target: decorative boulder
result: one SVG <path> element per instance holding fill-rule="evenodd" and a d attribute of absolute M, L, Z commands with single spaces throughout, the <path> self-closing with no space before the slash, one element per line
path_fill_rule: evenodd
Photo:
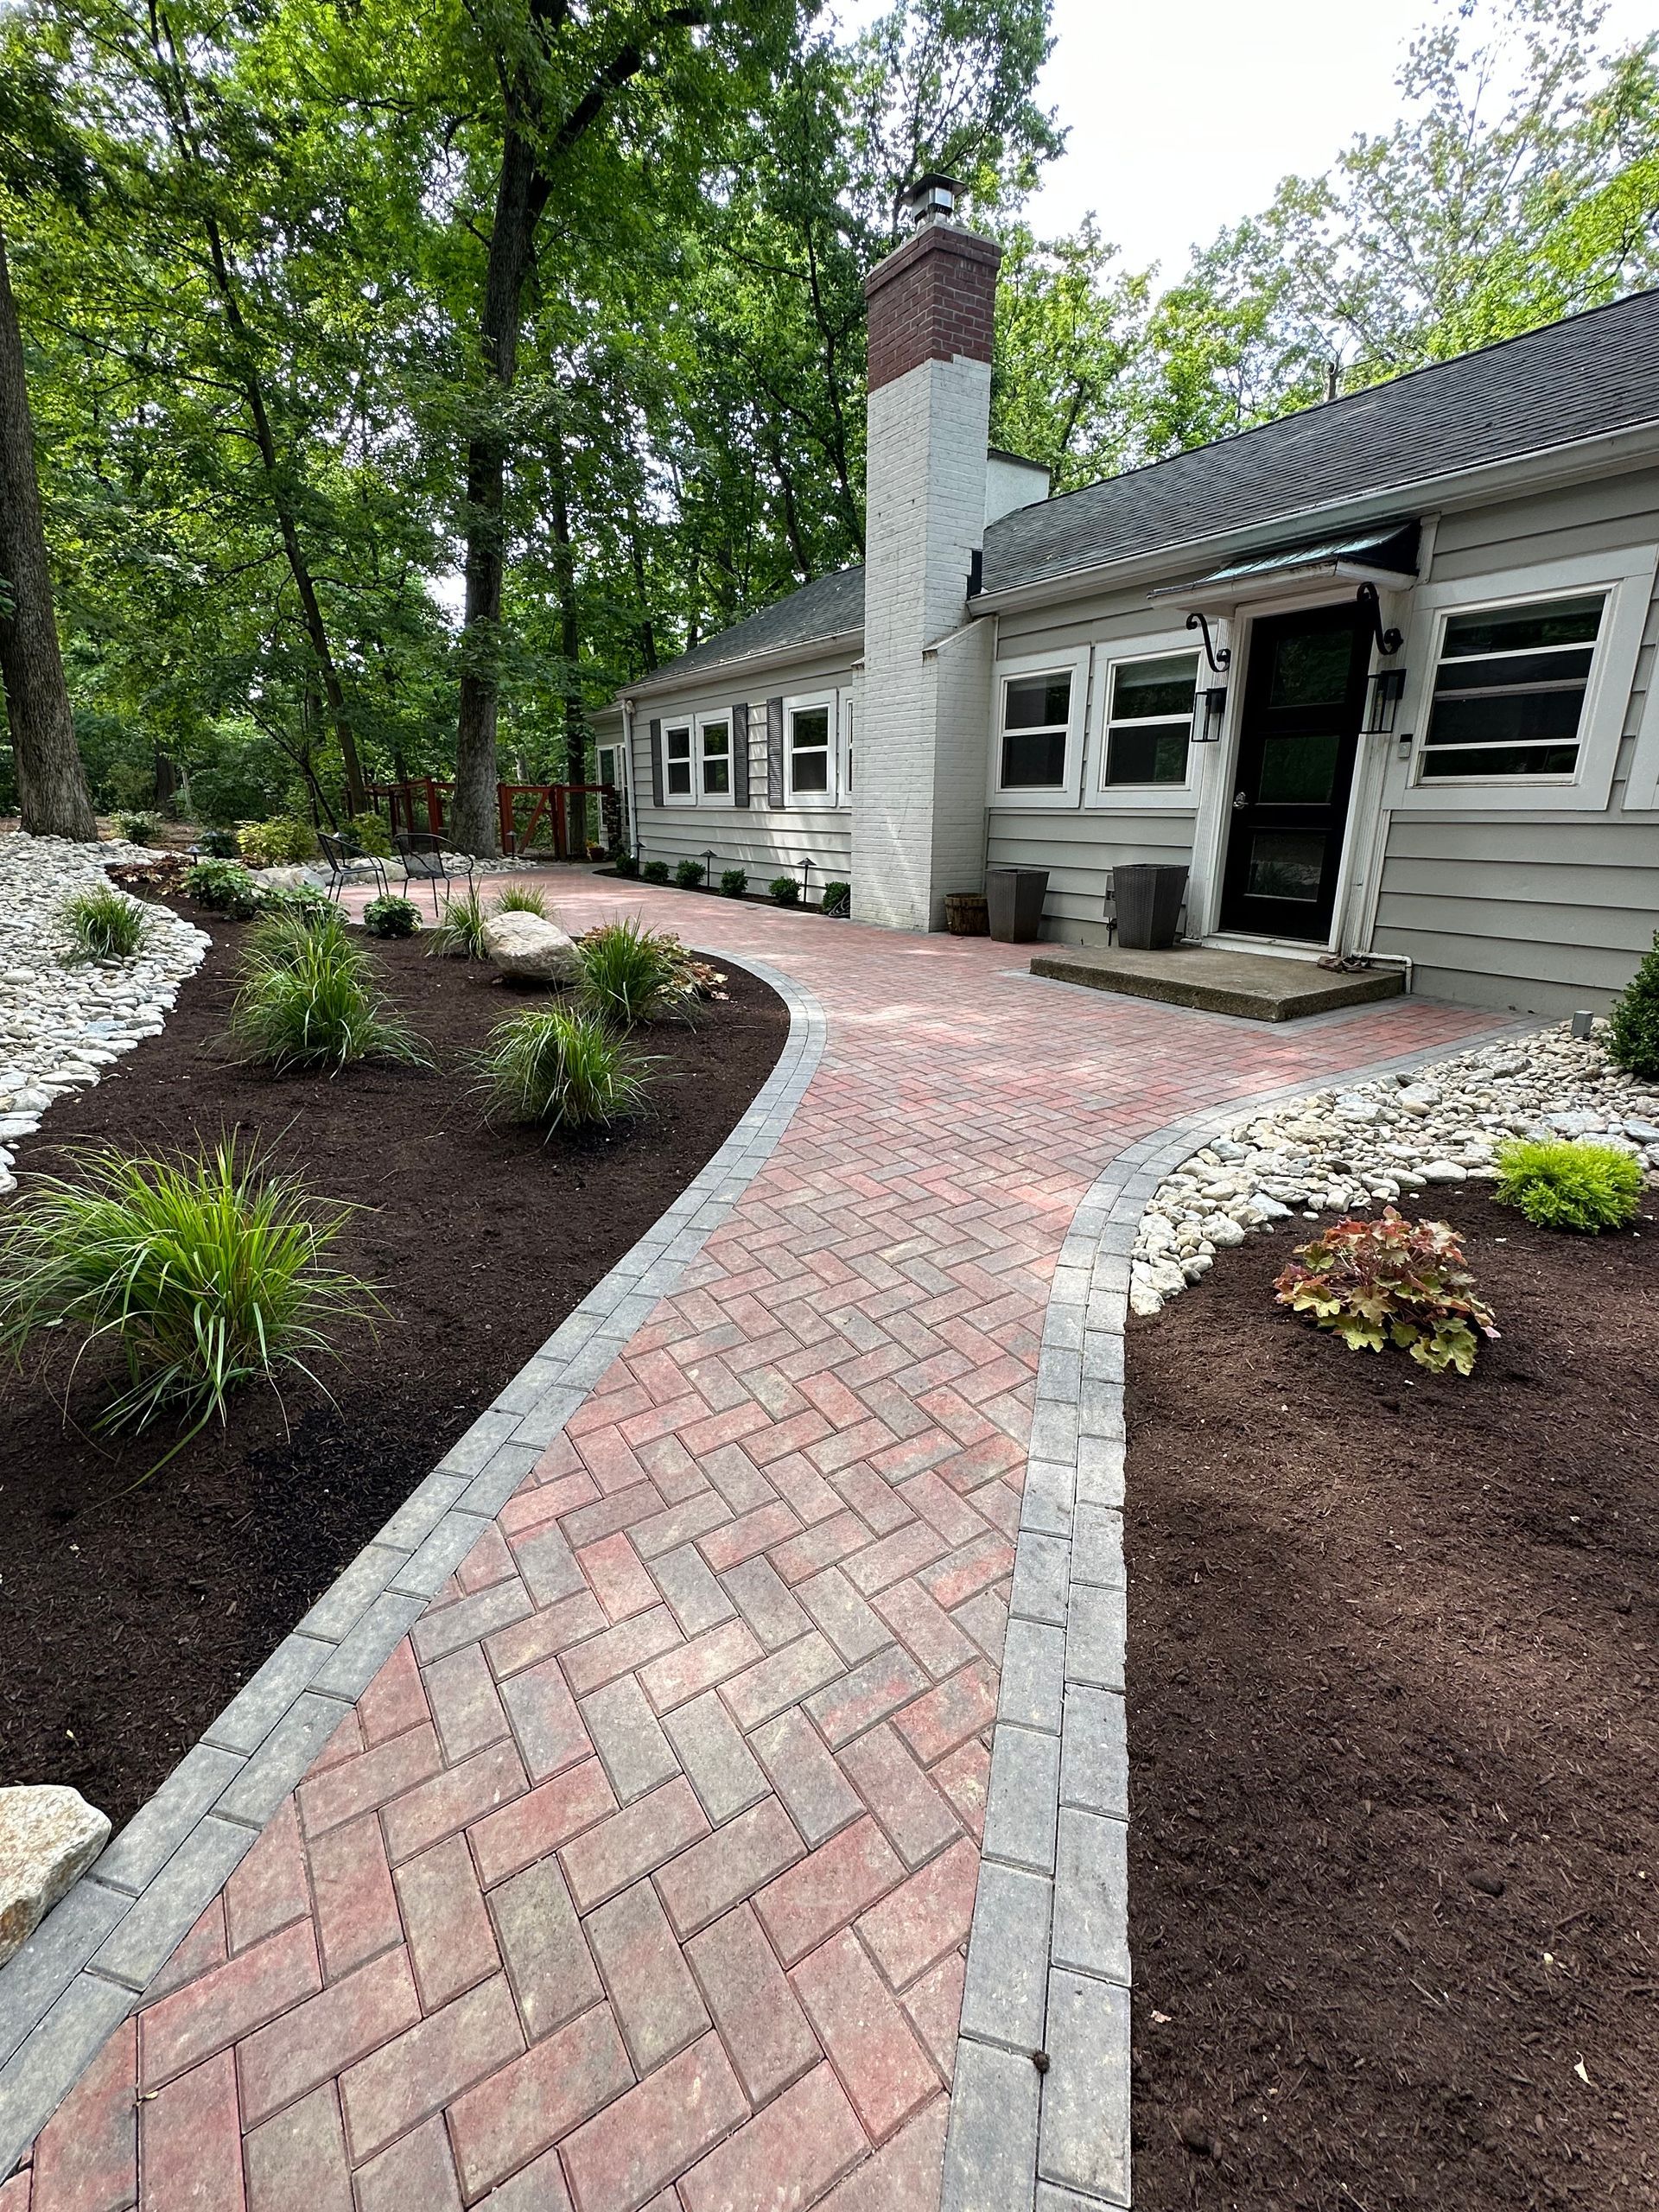
<path fill-rule="evenodd" d="M 505 976 L 551 985 L 575 980 L 579 965 L 575 947 L 568 934 L 555 923 L 526 912 L 507 911 L 488 914 L 484 925 L 484 944 L 489 960 Z"/>
<path fill-rule="evenodd" d="M 111 1834 L 111 1821 L 69 1786 L 38 1785 L 0 1789 L 0 1966 L 3 1966 L 34 1931 L 47 1912 L 62 1897 L 97 1858 Z"/>

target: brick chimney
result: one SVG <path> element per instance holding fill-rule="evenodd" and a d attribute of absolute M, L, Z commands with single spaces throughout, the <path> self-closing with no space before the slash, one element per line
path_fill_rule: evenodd
<path fill-rule="evenodd" d="M 982 880 L 990 626 L 967 624 L 967 579 L 984 533 L 994 304 L 1001 247 L 954 221 L 957 188 L 948 178 L 927 176 L 910 194 L 914 233 L 868 276 L 868 368 L 864 677 L 854 792 L 854 909 L 861 918 L 907 929 L 938 928 L 946 892 L 977 888 Z"/>

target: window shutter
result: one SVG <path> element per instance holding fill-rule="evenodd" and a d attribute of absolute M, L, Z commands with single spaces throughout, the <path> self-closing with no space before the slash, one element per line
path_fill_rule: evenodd
<path fill-rule="evenodd" d="M 649 727 L 651 755 L 652 797 L 653 806 L 660 809 L 664 804 L 664 789 L 662 725 L 660 719 L 652 719 Z"/>
<path fill-rule="evenodd" d="M 767 757 L 767 804 L 772 810 L 781 810 L 785 803 L 784 700 L 779 696 L 766 701 Z"/>
<path fill-rule="evenodd" d="M 732 778 L 734 805 L 747 810 L 750 804 L 749 709 L 745 702 L 731 707 L 732 747 L 733 761 Z"/>

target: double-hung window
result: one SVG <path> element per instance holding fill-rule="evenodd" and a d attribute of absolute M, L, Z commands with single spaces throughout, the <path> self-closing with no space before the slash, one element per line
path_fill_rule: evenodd
<path fill-rule="evenodd" d="M 666 803 L 689 805 L 696 803 L 694 779 L 694 728 L 690 721 L 665 724 L 663 733 L 664 759 L 664 790 Z"/>
<path fill-rule="evenodd" d="M 1578 768 L 1586 696 L 1606 602 L 1605 592 L 1580 596 L 1447 614 L 1441 637 L 1428 722 L 1421 753 L 1420 781 L 1529 778 L 1571 779 Z"/>
<path fill-rule="evenodd" d="M 1058 791 L 1065 785 L 1071 710 L 1072 671 L 1066 669 L 1049 672 L 1007 676 L 1002 679 L 1000 734 L 1000 785 L 1002 790 Z"/>
<path fill-rule="evenodd" d="M 1192 737 L 1198 669 L 1197 653 L 1180 653 L 1115 663 L 1110 671 L 1103 775 L 1105 786 L 1185 785 L 1188 779 L 1188 750 Z"/>
<path fill-rule="evenodd" d="M 835 802 L 834 767 L 835 709 L 833 700 L 791 704 L 786 708 L 785 755 L 787 802 L 821 805 Z"/>
<path fill-rule="evenodd" d="M 700 762 L 700 797 L 704 804 L 730 804 L 733 792 L 732 776 L 733 764 L 731 717 L 723 715 L 702 718 L 698 725 Z"/>

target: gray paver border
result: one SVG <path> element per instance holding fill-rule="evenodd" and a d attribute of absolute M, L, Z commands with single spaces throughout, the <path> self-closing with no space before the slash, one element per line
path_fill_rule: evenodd
<path fill-rule="evenodd" d="M 1165 1177 L 1200 1147 L 1247 1116 L 1312 1091 L 1411 1071 L 1547 1026 L 1513 1020 L 1430 1048 L 1248 1094 L 1163 1126 L 1115 1155 L 1077 1208 L 1056 1264 L 1045 1322 L 1003 1665 L 945 2155 L 942 2212 L 1092 2212 L 1130 2206 L 1129 1959 L 1127 1863 L 1129 1779 L 1124 1689 L 1127 1588 L 1122 1542 L 1125 1442 L 1123 1344 L 1131 1255 L 1142 1212 Z"/>
<path fill-rule="evenodd" d="M 249 1680 L 83 1878 L 0 1972 L 0 2181 L 3 2181 L 105 2040 L 137 2005 L 142 1992 L 207 1906 L 376 1673 L 621 1351 L 734 1210 L 779 1144 L 823 1058 L 828 1020 L 817 997 L 791 976 L 760 959 L 721 951 L 717 957 L 767 983 L 789 1008 L 790 1031 L 773 1070 L 719 1150 L 664 1214 L 570 1313 Z"/>

